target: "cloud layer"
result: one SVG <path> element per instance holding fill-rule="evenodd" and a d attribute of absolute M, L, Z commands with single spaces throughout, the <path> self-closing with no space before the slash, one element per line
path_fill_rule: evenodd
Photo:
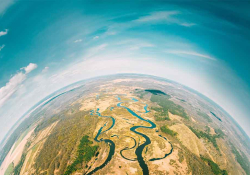
<path fill-rule="evenodd" d="M 8 31 L 8 29 L 5 29 L 5 31 L 0 31 L 0 37 L 6 35 L 7 35 Z"/>
<path fill-rule="evenodd" d="M 0 45 L 0 51 L 5 47 L 4 43 L 1 47 Z"/>
<path fill-rule="evenodd" d="M 21 71 L 14 75 L 6 84 L 6 85 L 0 88 L 0 108 L 17 90 L 22 84 L 25 80 L 27 76 L 28 72 L 29 73 L 36 68 L 37 68 L 37 65 L 33 63 L 31 63 L 26 67 L 20 69 L 26 71 L 24 72 Z"/>

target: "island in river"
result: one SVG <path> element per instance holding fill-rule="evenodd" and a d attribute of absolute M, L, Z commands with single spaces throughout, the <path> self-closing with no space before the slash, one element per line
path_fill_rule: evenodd
<path fill-rule="evenodd" d="M 1 147 L 0 156 L 0 174 L 6 175 L 17 174 L 30 175 L 28 174 L 57 175 L 82 174 L 166 174 L 219 174 L 223 175 L 230 174 L 244 174 L 249 175 L 250 169 L 250 144 L 249 139 L 239 126 L 225 111 L 210 100 L 198 93 L 180 84 L 161 78 L 143 75 L 126 74 L 98 78 L 82 81 L 66 87 L 50 96 L 42 102 L 31 112 L 21 120 L 19 126 L 15 128 Z"/>

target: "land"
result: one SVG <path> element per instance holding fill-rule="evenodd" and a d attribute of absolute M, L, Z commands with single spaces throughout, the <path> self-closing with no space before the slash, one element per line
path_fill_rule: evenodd
<path fill-rule="evenodd" d="M 118 78 L 102 78 L 94 81 L 84 82 L 84 85 L 58 94 L 31 114 L 12 134 L 1 152 L 2 161 L 0 169 L 0 174 L 19 174 L 23 175 L 34 174 L 53 174 L 57 175 L 66 174 L 143 174 L 148 168 L 149 174 L 213 174 L 217 175 L 236 174 L 244 174 L 249 175 L 250 170 L 249 151 L 247 139 L 235 123 L 225 112 L 202 96 L 181 85 L 160 79 L 143 76 L 126 76 Z M 140 156 L 138 147 L 146 143 L 140 154 L 147 167 L 141 165 L 138 160 Z M 132 128 L 139 126 L 134 132 Z"/>

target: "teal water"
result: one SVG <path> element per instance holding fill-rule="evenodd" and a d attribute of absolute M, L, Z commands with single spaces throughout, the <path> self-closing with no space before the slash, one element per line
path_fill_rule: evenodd
<path fill-rule="evenodd" d="M 128 136 L 123 136 L 125 137 L 129 137 L 134 141 L 134 145 L 131 147 L 126 147 L 120 151 L 120 155 L 125 159 L 131 161 L 138 161 L 140 166 L 142 169 L 144 175 L 148 175 L 149 174 L 149 170 L 147 165 L 142 155 L 144 149 L 146 149 L 146 153 L 147 151 L 147 146 L 152 143 L 151 142 L 150 138 L 145 134 L 137 131 L 138 128 L 143 128 L 152 129 L 156 128 L 156 124 L 150 120 L 149 119 L 145 119 L 129 108 L 125 106 L 122 105 L 123 103 L 128 102 L 138 102 L 140 101 L 134 98 L 129 98 L 132 100 L 126 100 L 121 102 L 117 103 L 117 107 L 120 107 L 125 109 L 132 115 L 143 121 L 147 122 L 151 126 L 142 126 L 144 125 L 135 126 L 131 127 L 130 130 L 131 131 L 138 135 L 142 136 L 146 141 L 142 144 L 137 147 L 135 151 L 136 157 L 135 159 L 130 159 L 126 157 L 123 155 L 123 151 L 129 150 L 135 148 L 137 144 L 136 140 L 132 137 Z M 110 150 L 107 158 L 104 163 L 87 174 L 88 175 L 90 175 L 101 169 L 107 165 L 112 158 L 115 152 L 115 143 L 111 140 L 107 139 L 99 138 L 102 134 L 112 129 L 115 124 L 115 120 L 116 119 L 111 116 L 102 116 L 99 111 L 98 107 L 96 111 L 92 110 L 90 111 L 90 115 L 96 115 L 99 117 L 103 117 L 111 119 L 112 125 L 108 128 L 105 130 L 102 129 L 107 126 L 107 122 L 99 129 L 97 134 L 94 139 L 97 142 L 104 142 L 109 145 Z M 163 157 L 150 159 L 149 161 L 153 161 L 158 160 L 165 158 L 172 153 L 173 149 L 173 147 L 171 143 L 164 137 L 160 135 L 158 136 L 164 139 L 164 140 L 169 142 L 171 146 L 171 148 L 170 152 L 165 154 Z M 142 113 L 146 113 L 151 112 L 148 110 L 148 106 L 145 102 L 144 104 L 145 104 L 144 108 L 145 112 L 139 112 Z M 118 96 L 115 97 L 120 101 L 122 99 Z M 110 136 L 112 137 L 116 136 L 119 140 L 119 136 L 115 135 Z M 110 110 L 112 111 L 115 107 L 111 107 Z M 123 118 L 125 120 L 129 121 L 129 119 Z"/>

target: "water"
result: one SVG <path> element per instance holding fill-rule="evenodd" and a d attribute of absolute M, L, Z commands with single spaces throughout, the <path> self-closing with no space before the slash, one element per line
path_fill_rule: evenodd
<path fill-rule="evenodd" d="M 106 125 L 107 127 L 107 122 L 99 129 L 97 134 L 95 138 L 93 139 L 97 142 L 104 142 L 109 145 L 109 153 L 107 158 L 103 164 L 98 167 L 95 168 L 95 169 L 88 173 L 86 173 L 86 175 L 90 175 L 101 169 L 107 165 L 112 158 L 115 152 L 115 145 L 113 141 L 108 139 L 101 139 L 103 138 L 99 139 L 98 137 L 102 134 L 108 131 L 113 128 L 113 127 L 115 124 L 115 119 L 113 117 L 109 116 L 103 116 L 99 113 L 99 109 L 98 107 L 95 113 L 95 115 L 100 116 L 98 117 L 103 117 L 110 118 L 112 122 L 112 125 L 107 129 L 103 131 L 103 129 Z M 94 115 L 94 110 L 92 110 L 90 114 L 90 115 Z"/>
<path fill-rule="evenodd" d="M 134 138 L 129 136 L 125 136 L 125 137 L 129 137 L 134 141 L 134 145 L 131 147 L 126 147 L 120 151 L 120 155 L 125 159 L 131 161 L 138 161 L 140 166 L 142 169 L 144 175 L 148 175 L 149 174 L 149 170 L 147 165 L 142 155 L 144 148 L 150 144 L 151 144 L 151 140 L 150 139 L 147 135 L 137 131 L 138 128 L 143 128 L 152 129 L 156 128 L 156 124 L 150 120 L 149 119 L 145 119 L 129 108 L 125 106 L 121 105 L 125 102 L 138 102 L 140 101 L 134 98 L 129 98 L 132 100 L 128 100 L 121 102 L 118 103 L 117 106 L 125 109 L 132 115 L 143 121 L 148 123 L 151 126 L 142 126 L 144 125 L 135 126 L 131 127 L 130 130 L 131 131 L 138 135 L 142 136 L 146 141 L 142 144 L 137 147 L 135 151 L 136 157 L 135 159 L 130 159 L 126 157 L 123 155 L 123 151 L 128 150 L 135 148 L 137 144 L 135 139 Z M 90 111 L 90 115 L 96 115 L 100 117 L 105 117 L 111 119 L 112 125 L 108 128 L 105 130 L 102 129 L 107 126 L 107 122 L 99 129 L 97 134 L 94 139 L 97 142 L 104 142 L 109 145 L 109 153 L 107 158 L 104 163 L 87 174 L 88 175 L 90 175 L 101 169 L 107 165 L 108 163 L 112 158 L 115 152 L 115 145 L 113 141 L 108 139 L 99 138 L 100 135 L 112 129 L 115 124 L 115 120 L 116 119 L 111 116 L 102 116 L 99 111 L 99 108 L 97 108 L 96 112 L 93 110 Z M 158 136 L 164 139 L 164 140 L 169 142 L 171 146 L 171 148 L 170 152 L 165 154 L 163 157 L 150 159 L 149 161 L 153 161 L 163 159 L 165 158 L 172 153 L 173 149 L 173 147 L 171 143 L 164 137 L 160 135 Z M 144 108 L 145 112 L 139 112 L 142 113 L 146 113 L 151 112 L 148 110 L 148 106 L 145 102 L 144 104 L 145 104 Z M 122 99 L 118 96 L 115 97 L 120 101 Z M 119 136 L 115 135 L 110 136 L 112 137 L 116 136 L 119 140 Z M 115 108 L 111 106 L 110 111 L 111 111 Z M 129 119 L 123 118 L 124 119 L 129 121 Z M 147 152 L 147 148 L 146 150 L 145 154 Z"/>

